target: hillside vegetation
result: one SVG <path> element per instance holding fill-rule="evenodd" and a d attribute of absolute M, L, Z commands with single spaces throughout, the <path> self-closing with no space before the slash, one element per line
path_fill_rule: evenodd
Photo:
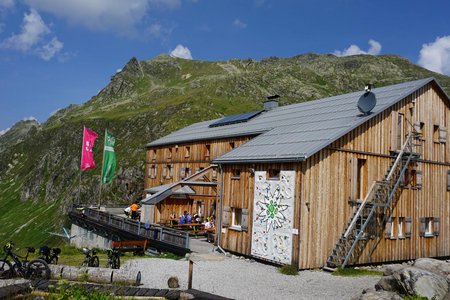
<path fill-rule="evenodd" d="M 113 183 L 102 188 L 101 202 L 125 205 L 142 194 L 145 169 L 145 144 L 191 123 L 259 109 L 263 107 L 263 102 L 267 96 L 277 94 L 281 96 L 280 105 L 320 98 L 363 89 L 365 83 L 372 82 L 378 87 L 411 80 L 434 76 L 448 93 L 450 89 L 450 78 L 423 69 L 398 56 L 364 56 L 336 57 L 332 55 L 305 54 L 289 58 L 272 57 L 258 61 L 251 59 L 237 59 L 219 62 L 187 60 L 161 55 L 145 62 L 132 58 L 119 73 L 112 76 L 110 83 L 95 96 L 82 105 L 72 105 L 58 112 L 42 125 L 32 121 L 20 122 L 0 138 L 0 218 L 2 222 L 0 242 L 11 239 L 21 242 L 35 244 L 47 242 L 51 239 L 48 231 L 59 231 L 66 222 L 66 214 L 72 203 L 99 203 L 103 132 L 108 128 L 116 137 L 116 150 L 118 167 Z M 93 152 L 98 166 L 81 174 L 79 168 L 83 125 L 100 134 Z"/>

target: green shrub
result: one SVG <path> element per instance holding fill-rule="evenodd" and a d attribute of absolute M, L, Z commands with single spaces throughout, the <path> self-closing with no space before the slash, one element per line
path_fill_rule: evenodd
<path fill-rule="evenodd" d="M 298 270 L 296 266 L 290 265 L 285 265 L 283 266 L 278 268 L 278 272 L 283 274 L 286 275 L 298 275 Z"/>
<path fill-rule="evenodd" d="M 346 268 L 337 268 L 332 274 L 332 275 L 337 276 L 346 276 L 350 277 L 363 276 L 382 276 L 384 272 L 380 271 L 377 271 L 364 269 Z"/>

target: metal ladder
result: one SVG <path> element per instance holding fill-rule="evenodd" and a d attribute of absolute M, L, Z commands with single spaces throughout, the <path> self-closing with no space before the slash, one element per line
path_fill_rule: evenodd
<path fill-rule="evenodd" d="M 397 156 L 389 168 L 384 180 L 373 182 L 366 196 L 353 214 L 343 234 L 336 244 L 331 254 L 327 260 L 324 269 L 333 270 L 338 267 L 344 268 L 350 262 L 356 262 L 366 247 L 367 243 L 371 240 L 375 239 L 379 240 L 373 246 L 370 252 L 372 254 L 375 247 L 379 242 L 387 221 L 390 216 L 399 198 L 401 192 L 400 185 L 411 162 L 419 158 L 421 155 L 413 151 L 414 146 L 420 146 L 413 143 L 414 133 L 409 133 L 406 140 Z"/>

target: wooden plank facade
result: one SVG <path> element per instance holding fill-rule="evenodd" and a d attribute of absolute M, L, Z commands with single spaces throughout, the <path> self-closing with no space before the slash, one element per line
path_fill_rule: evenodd
<path fill-rule="evenodd" d="M 414 151 L 420 153 L 420 158 L 410 166 L 403 179 L 400 197 L 386 226 L 385 235 L 367 246 L 357 263 L 372 263 L 413 259 L 421 257 L 435 257 L 450 256 L 450 149 L 449 145 L 450 105 L 447 97 L 433 80 L 410 95 L 303 161 L 298 162 L 225 164 L 220 165 L 223 174 L 217 174 L 218 186 L 222 188 L 221 203 L 216 215 L 221 216 L 220 246 L 226 250 L 250 256 L 252 252 L 252 217 L 254 213 L 255 183 L 255 172 L 265 171 L 267 178 L 279 176 L 279 171 L 293 171 L 295 175 L 295 185 L 292 227 L 292 250 L 291 263 L 302 269 L 323 267 L 334 246 L 341 235 L 355 210 L 357 201 L 364 198 L 372 182 L 384 179 L 396 154 L 408 134 L 414 130 L 419 133 L 414 140 L 415 147 Z M 253 137 L 241 137 L 219 140 L 203 141 L 148 149 L 146 188 L 176 181 L 181 168 L 195 169 L 208 166 L 214 158 L 231 150 L 231 146 L 238 147 Z M 166 211 L 176 210 L 177 200 L 168 200 L 166 204 L 162 204 L 155 213 L 155 220 L 165 217 Z M 174 172 L 171 178 L 163 167 L 170 164 Z"/>

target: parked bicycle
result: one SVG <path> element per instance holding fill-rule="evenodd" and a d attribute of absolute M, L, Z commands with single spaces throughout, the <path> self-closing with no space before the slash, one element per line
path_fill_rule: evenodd
<path fill-rule="evenodd" d="M 55 264 L 55 266 L 58 262 L 60 252 L 61 254 L 61 249 L 59 248 L 49 248 L 48 246 L 44 245 L 45 246 L 41 246 L 39 252 L 41 256 L 39 258 L 44 260 L 49 264 Z"/>
<path fill-rule="evenodd" d="M 45 261 L 40 259 L 35 259 L 28 262 L 28 257 L 30 253 L 34 253 L 35 249 L 32 247 L 26 247 L 27 252 L 25 256 L 21 256 L 14 252 L 14 243 L 9 241 L 4 247 L 5 254 L 6 254 L 4 259 L 0 259 L 0 278 L 4 279 L 8 278 L 12 278 L 14 276 L 21 276 L 21 277 L 34 280 L 35 279 L 50 279 L 51 272 L 49 266 Z M 11 260 L 7 259 L 11 256 Z"/>
<path fill-rule="evenodd" d="M 86 255 L 85 256 L 83 263 L 82 262 L 81 266 L 88 267 L 99 267 L 99 259 L 97 255 L 97 251 L 94 249 L 91 250 L 87 248 L 82 248 L 82 252 Z"/>
<path fill-rule="evenodd" d="M 114 269 L 119 269 L 120 267 L 120 251 L 119 251 L 115 249 L 109 249 L 108 248 L 107 253 L 108 258 L 107 267 Z"/>

